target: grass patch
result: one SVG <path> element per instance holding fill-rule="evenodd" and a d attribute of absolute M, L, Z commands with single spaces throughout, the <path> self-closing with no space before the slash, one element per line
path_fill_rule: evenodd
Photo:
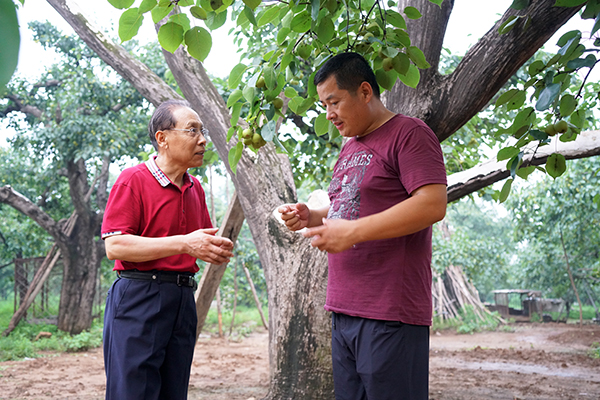
<path fill-rule="evenodd" d="M 244 337 L 259 329 L 263 329 L 262 321 L 257 308 L 244 306 L 237 306 L 236 311 L 233 329 L 231 333 L 231 337 Z M 208 313 L 203 329 L 202 334 L 218 335 L 219 330 L 218 325 L 218 316 L 216 307 L 211 307 Z M 232 310 L 222 310 L 222 328 L 225 336 L 229 336 L 232 317 Z M 263 315 L 268 319 L 268 311 L 266 307 L 263 307 Z"/>
<path fill-rule="evenodd" d="M 460 311 L 461 318 L 455 318 L 443 321 L 439 319 L 435 318 L 432 328 L 434 330 L 440 330 L 453 329 L 460 334 L 471 334 L 475 332 L 486 331 L 493 331 L 497 329 L 499 325 L 498 319 L 494 316 L 487 313 L 483 314 L 483 319 L 477 316 L 472 307 L 473 306 L 469 306 Z M 498 313 L 492 313 L 496 315 Z"/>
<path fill-rule="evenodd" d="M 600 343 L 598 342 L 594 342 L 591 346 L 590 351 L 589 349 L 588 354 L 591 358 L 598 359 L 600 358 Z"/>
<path fill-rule="evenodd" d="M 0 361 L 5 361 L 20 360 L 26 358 L 35 358 L 40 357 L 40 353 L 45 351 L 64 352 L 70 352 L 85 351 L 91 348 L 99 347 L 102 343 L 102 323 L 95 320 L 90 331 L 85 331 L 77 335 L 72 336 L 67 333 L 58 330 L 56 325 L 48 324 L 33 324 L 22 321 L 7 337 L 0 337 Z M 40 332 L 47 332 L 51 333 L 51 337 L 45 337 L 35 340 Z"/>

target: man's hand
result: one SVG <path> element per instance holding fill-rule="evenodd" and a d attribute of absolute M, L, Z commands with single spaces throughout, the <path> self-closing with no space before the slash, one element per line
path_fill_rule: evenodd
<path fill-rule="evenodd" d="M 227 238 L 218 236 L 214 236 L 218 230 L 218 228 L 211 228 L 209 229 L 200 229 L 185 235 L 185 242 L 188 248 L 186 252 L 190 255 L 203 261 L 217 265 L 220 265 L 229 262 L 229 259 L 234 256 L 231 251 L 233 248 L 233 242 Z"/>
<path fill-rule="evenodd" d="M 309 229 L 303 233 L 303 236 L 308 237 L 312 237 L 311 244 L 313 247 L 317 247 L 319 250 L 326 251 L 330 253 L 338 253 L 352 247 L 355 243 L 356 238 L 353 232 L 354 222 L 342 219 L 329 219 L 323 218 L 323 225 Z"/>
<path fill-rule="evenodd" d="M 307 227 L 309 222 L 311 212 L 307 205 L 303 203 L 296 204 L 285 204 L 279 207 L 278 212 L 282 213 L 281 217 L 288 229 L 295 231 L 302 229 Z"/>

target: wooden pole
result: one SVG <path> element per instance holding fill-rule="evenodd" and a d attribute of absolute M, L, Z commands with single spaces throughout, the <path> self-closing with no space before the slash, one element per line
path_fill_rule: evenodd
<path fill-rule="evenodd" d="M 244 271 L 250 285 L 252 293 L 260 315 L 264 327 L 268 330 L 268 327 L 263 313 L 261 304 L 259 300 L 252 280 L 249 271 L 244 264 L 242 264 Z"/>
<path fill-rule="evenodd" d="M 225 270 L 226 264 L 221 265 L 207 264 L 200 280 L 196 294 L 196 307 L 198 322 L 196 331 L 197 333 L 196 338 L 200 335 L 206 319 L 211 304 L 215 296 Z M 245 217 L 236 193 L 234 192 L 233 196 L 223 222 L 217 234 L 219 236 L 228 237 L 235 244 L 243 223 Z"/>
<path fill-rule="evenodd" d="M 238 289 L 238 287 L 236 273 L 237 275 L 237 263 L 238 265 L 237 261 L 234 265 L 233 279 L 234 283 L 234 296 L 233 305 L 232 316 L 229 333 L 229 337 L 230 335 L 231 337 L 234 324 L 235 317 L 236 311 Z"/>

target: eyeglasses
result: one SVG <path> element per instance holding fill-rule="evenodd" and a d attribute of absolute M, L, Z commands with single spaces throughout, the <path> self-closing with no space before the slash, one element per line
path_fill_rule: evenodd
<path fill-rule="evenodd" d="M 188 136 L 194 138 L 198 138 L 201 134 L 204 138 L 208 139 L 209 135 L 209 130 L 203 127 L 200 130 L 196 128 L 184 129 L 174 129 L 176 128 L 165 129 L 165 130 L 186 132 Z"/>

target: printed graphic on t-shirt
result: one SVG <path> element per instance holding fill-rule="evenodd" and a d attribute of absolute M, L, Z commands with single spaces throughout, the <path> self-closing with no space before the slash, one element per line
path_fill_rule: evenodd
<path fill-rule="evenodd" d="M 359 218 L 360 204 L 360 187 L 364 178 L 366 171 L 374 154 L 363 150 L 351 154 L 339 160 L 334 171 L 333 178 L 329 187 L 329 196 L 332 200 L 328 215 L 328 219 L 338 219 L 355 220 Z"/>

